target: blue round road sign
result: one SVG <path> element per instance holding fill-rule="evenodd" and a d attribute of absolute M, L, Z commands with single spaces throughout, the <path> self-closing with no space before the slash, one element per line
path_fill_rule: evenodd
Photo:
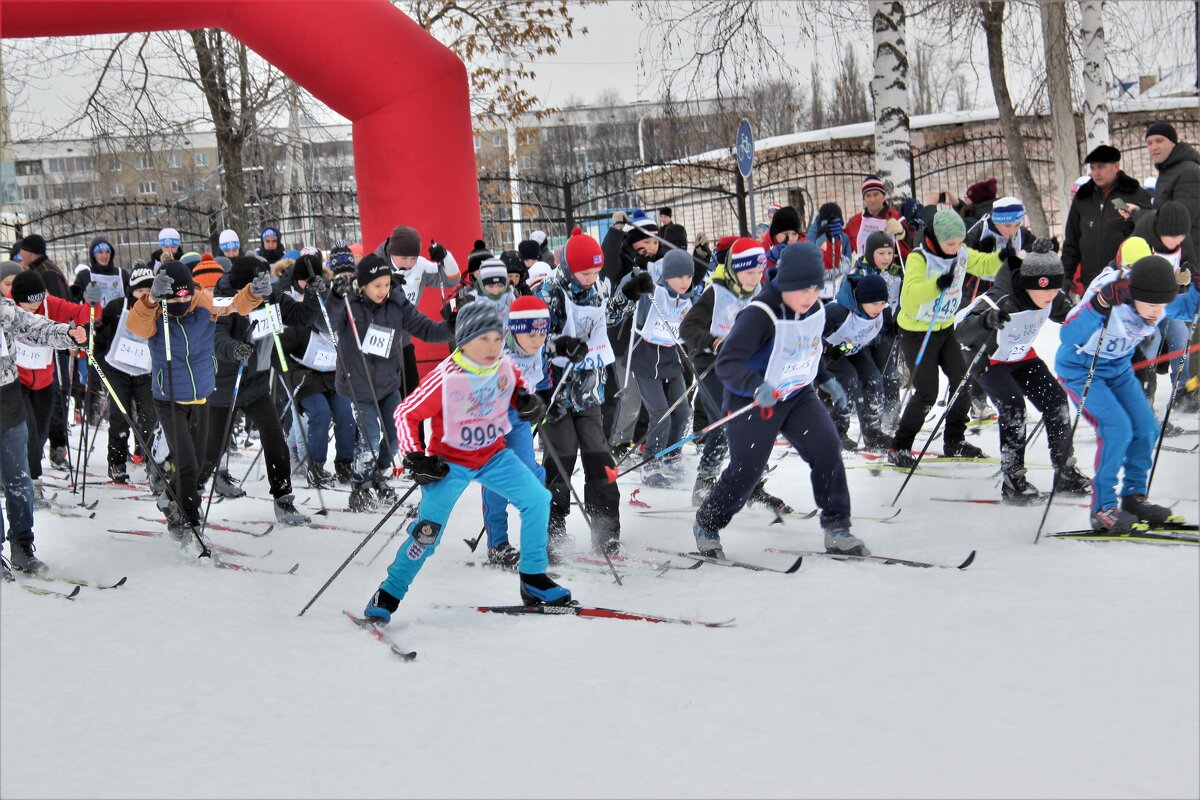
<path fill-rule="evenodd" d="M 735 145 L 735 149 L 740 173 L 744 178 L 749 177 L 753 166 L 754 154 L 754 142 L 749 119 L 743 118 L 740 123 L 737 134 Z"/>

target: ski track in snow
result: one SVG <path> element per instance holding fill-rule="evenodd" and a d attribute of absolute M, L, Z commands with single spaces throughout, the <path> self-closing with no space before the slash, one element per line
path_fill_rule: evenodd
<path fill-rule="evenodd" d="M 61 575 L 130 582 L 113 592 L 86 588 L 73 603 L 0 586 L 0 795 L 7 797 L 381 797 L 386 796 L 661 797 L 1173 797 L 1198 795 L 1200 635 L 1197 548 L 1048 541 L 1032 545 L 1042 509 L 930 503 L 931 496 L 998 497 L 996 465 L 929 465 L 965 479 L 912 478 L 892 523 L 860 522 L 854 528 L 877 554 L 954 563 L 976 548 L 977 562 L 964 572 L 810 560 L 791 577 L 710 566 L 658 577 L 633 570 L 620 588 L 606 575 L 564 564 L 560 580 L 584 603 L 659 614 L 737 620 L 733 629 L 710 629 L 619 621 L 483 615 L 434 605 L 519 603 L 515 574 L 463 566 L 464 544 L 482 525 L 477 488 L 467 489 L 442 540 L 389 627 L 396 639 L 420 656 L 406 665 L 346 620 L 340 610 L 361 611 L 402 541 L 398 536 L 372 567 L 350 565 L 302 619 L 296 614 L 382 515 L 332 514 L 317 521 L 343 525 L 346 532 L 278 527 L 264 539 L 210 531 L 211 540 L 269 559 L 233 559 L 272 570 L 302 564 L 297 575 L 243 574 L 190 563 L 168 539 L 108 534 L 106 528 L 156 529 L 151 503 L 110 499 L 130 490 L 88 486 L 88 497 L 101 499 L 94 521 L 37 514 L 38 553 Z M 822 548 L 818 519 L 768 526 L 766 513 L 747 511 L 723 534 L 728 557 L 783 567 L 790 561 L 764 547 Z M 636 556 L 647 546 L 692 549 L 691 519 L 624 513 L 636 481 L 622 483 L 623 539 Z M 1180 501 L 1175 511 L 1197 519 L 1197 455 L 1163 452 L 1152 495 Z M 881 515 L 905 476 L 897 472 L 848 471 L 855 512 Z M 779 456 L 766 487 L 800 511 L 814 508 L 806 465 Z M 231 525 L 272 518 L 265 480 L 249 481 L 250 497 L 213 505 L 211 519 Z M 1056 505 L 1046 530 L 1086 527 L 1085 509 Z M 657 508 L 688 504 L 688 492 L 643 489 L 641 497 Z M 1085 422 L 1076 436 L 1079 463 L 1090 474 L 1096 438 Z M 968 438 L 998 456 L 996 428 Z M 365 562 L 393 529 L 399 514 L 358 555 Z M 1027 453 L 1029 462 L 1048 462 L 1044 433 Z M 589 540 L 577 509 L 568 524 L 581 547 Z M 1049 325 L 1038 351 L 1053 354 L 1058 329 Z M 1033 467 L 1030 482 L 1048 491 L 1051 472 Z M 103 469 L 103 441 L 94 450 L 92 471 Z M 245 455 L 230 462 L 238 477 L 250 462 Z M 298 500 L 315 494 L 296 476 Z M 326 492 L 329 505 L 344 505 L 344 493 Z"/>

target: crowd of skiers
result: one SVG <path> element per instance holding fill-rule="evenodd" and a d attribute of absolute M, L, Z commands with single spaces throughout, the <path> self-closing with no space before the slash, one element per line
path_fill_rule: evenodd
<path fill-rule="evenodd" d="M 518 571 L 523 602 L 569 603 L 571 594 L 545 574 L 573 545 L 566 522 L 577 504 L 598 553 L 621 555 L 619 468 L 631 458 L 639 486 L 676 487 L 691 473 L 697 553 L 723 559 L 721 532 L 748 502 L 783 506 L 762 487 L 768 460 L 781 437 L 807 464 L 828 552 L 866 556 L 867 545 L 853 533 L 843 451 L 873 450 L 901 469 L 916 469 L 918 437 L 948 380 L 941 455 L 967 460 L 986 456 L 965 437 L 972 413 L 980 423 L 996 408 L 1004 502 L 1028 503 L 1043 496 L 1026 478 L 1026 399 L 1043 417 L 1057 493 L 1092 494 L 1091 525 L 1110 532 L 1167 520 L 1171 512 L 1146 498 L 1152 450 L 1163 429 L 1151 406 L 1157 363 L 1173 370 L 1171 402 L 1194 408 L 1200 393 L 1185 357 L 1200 301 L 1194 239 L 1200 232 L 1200 156 L 1164 122 L 1147 129 L 1147 144 L 1161 173 L 1153 196 L 1120 169 L 1120 152 L 1105 144 L 1088 153 L 1089 177 L 1078 183 L 1061 237 L 1034 236 L 1019 197 L 999 197 L 994 178 L 969 186 L 966 205 L 949 192 L 893 203 L 878 176 L 862 180 L 862 209 L 846 219 L 839 205 L 826 202 L 806 223 L 799 208 L 773 206 L 761 237 L 700 235 L 693 244 L 668 207 L 654 220 L 640 209 L 616 211 L 601 243 L 578 229 L 555 249 L 542 231 L 497 254 L 478 241 L 462 267 L 444 246 L 401 224 L 371 253 L 339 240 L 327 254 L 311 247 L 288 250 L 278 227 L 264 227 L 252 251 L 234 230 L 219 234 L 219 255 L 184 251 L 178 230 L 163 229 L 155 251 L 125 270 L 108 238 L 96 237 L 70 283 L 38 235 L 26 236 L 0 268 L 0 445 L 12 568 L 37 574 L 47 569 L 34 552 L 33 524 L 47 442 L 52 466 L 68 465 L 67 398 L 75 393 L 78 422 L 87 427 L 107 399 L 109 480 L 129 483 L 128 460 L 142 464 L 173 536 L 186 545 L 200 536 L 206 487 L 228 498 L 245 494 L 226 466 L 235 423 L 257 430 L 278 522 L 299 526 L 310 520 L 295 507 L 291 476 L 300 473 L 311 488 L 349 487 L 349 510 L 365 512 L 400 502 L 392 485 L 399 475 L 422 489 L 416 518 L 365 615 L 385 623 L 444 534 L 454 503 L 471 482 L 481 483 L 489 561 Z M 1075 463 L 1070 401 L 1097 430 L 1098 452 L 1092 479 Z M 412 340 L 451 344 L 451 354 L 421 377 Z M 1062 325 L 1053 373 L 1033 345 L 1047 320 Z M 690 427 L 700 433 L 698 467 L 685 467 L 682 446 Z M 440 319 L 417 309 L 427 289 L 442 296 Z M 507 505 L 521 513 L 520 549 L 508 539 Z M 577 464 L 582 468 L 582 498 L 571 483 Z"/>

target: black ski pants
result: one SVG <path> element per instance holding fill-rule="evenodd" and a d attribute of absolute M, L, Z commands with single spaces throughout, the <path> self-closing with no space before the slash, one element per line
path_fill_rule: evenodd
<path fill-rule="evenodd" d="M 1040 358 L 1036 357 L 1020 362 L 989 365 L 977 378 L 998 410 L 999 419 L 1002 466 L 1006 474 L 1024 468 L 1026 440 L 1026 398 L 1043 414 L 1052 462 L 1056 468 L 1062 467 L 1073 454 L 1070 426 L 1070 415 L 1066 393 Z"/>
<path fill-rule="evenodd" d="M 543 464 L 546 471 L 546 483 L 552 494 L 549 535 L 561 538 L 566 534 L 566 519 L 570 511 L 572 497 L 568 483 L 578 458 L 582 460 L 584 475 L 583 501 L 592 521 L 591 535 L 593 547 L 602 547 L 607 541 L 620 539 L 619 494 L 617 483 L 609 481 L 606 468 L 615 467 L 603 427 L 602 407 L 597 406 L 581 411 L 568 411 L 564 418 L 553 423 L 544 423 L 539 428 L 544 455 Z"/>
<path fill-rule="evenodd" d="M 237 408 L 243 410 L 248 420 L 252 421 L 258 429 L 271 495 L 276 498 L 292 494 L 290 455 L 278 410 L 269 391 L 252 402 L 239 404 Z M 203 466 L 201 470 L 201 483 L 207 483 L 217 466 L 226 443 L 221 440 L 231 407 L 214 406 L 210 426 L 210 432 L 203 451 Z"/>
<path fill-rule="evenodd" d="M 926 417 L 937 401 L 939 388 L 939 370 L 947 376 L 952 394 L 964 377 L 967 364 L 951 326 L 930 335 L 928 344 L 920 365 L 916 365 L 917 356 L 925 337 L 925 332 L 901 330 L 899 347 L 912 376 L 913 394 L 903 411 L 894 439 L 896 450 L 911 450 Z M 968 393 L 963 390 L 947 411 L 943 443 L 964 441 L 970 405 Z"/>

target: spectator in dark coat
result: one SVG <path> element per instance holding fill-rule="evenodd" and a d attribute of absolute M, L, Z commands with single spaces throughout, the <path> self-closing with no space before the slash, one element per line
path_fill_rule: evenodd
<path fill-rule="evenodd" d="M 1190 235 L 1183 245 L 1183 257 L 1186 262 L 1199 263 L 1197 256 L 1197 244 L 1200 240 L 1200 154 L 1192 145 L 1178 141 L 1178 136 L 1173 126 L 1164 122 L 1156 122 L 1147 128 L 1146 139 L 1148 152 L 1158 172 L 1155 188 L 1154 203 L 1156 207 L 1168 201 L 1180 202 L 1190 215 Z"/>

